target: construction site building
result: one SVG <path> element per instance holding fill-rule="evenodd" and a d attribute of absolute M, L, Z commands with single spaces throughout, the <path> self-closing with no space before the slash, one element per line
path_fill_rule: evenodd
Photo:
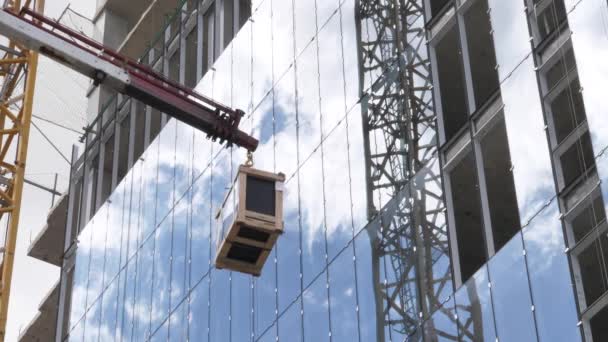
<path fill-rule="evenodd" d="M 89 93 L 89 126 L 83 138 L 84 148 L 73 150 L 69 191 L 48 214 L 48 223 L 29 248 L 29 255 L 61 267 L 61 276 L 41 305 L 39 313 L 20 335 L 20 341 L 530 341 L 608 342 L 608 226 L 604 201 L 608 199 L 608 120 L 603 83 L 608 79 L 608 2 L 604 0 L 255 0 L 98 0 L 93 38 L 226 105 L 246 112 L 240 127 L 261 141 L 253 159 L 256 168 L 284 175 L 284 229 L 258 277 L 213 266 L 219 240 L 214 217 L 246 156 L 246 151 L 210 142 L 204 133 L 125 96 L 92 84 Z"/>

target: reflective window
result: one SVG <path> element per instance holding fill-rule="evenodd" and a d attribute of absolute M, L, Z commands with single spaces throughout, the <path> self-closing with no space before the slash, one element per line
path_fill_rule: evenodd
<path fill-rule="evenodd" d="M 286 314 L 279 318 L 279 338 L 285 338 L 290 331 L 282 328 L 282 322 L 286 321 L 294 325 L 291 329 L 296 328 L 295 324 L 301 319 L 303 320 L 304 338 L 305 341 L 330 341 L 330 301 L 327 283 L 327 272 L 320 273 L 317 279 L 305 289 L 302 295 L 303 318 L 289 312 L 301 305 L 299 301 L 295 302 Z"/>
<path fill-rule="evenodd" d="M 171 254 L 171 241 L 172 219 L 173 218 L 169 217 L 163 221 L 155 232 L 155 243 L 153 267 L 153 285 L 152 306 L 151 328 L 154 332 L 169 312 L 170 298 L 170 290 L 171 274 L 170 272 L 171 262 L 170 258 Z"/>
<path fill-rule="evenodd" d="M 86 320 L 84 330 L 84 341 L 94 341 L 98 340 L 99 336 L 100 321 L 101 315 L 101 301 L 96 301 L 90 308 L 86 315 Z"/>
<path fill-rule="evenodd" d="M 353 249 L 352 243 L 333 260 L 329 268 L 329 301 L 331 313 L 331 328 L 332 338 L 338 341 L 355 341 L 359 340 L 358 326 L 359 322 L 357 314 L 357 303 L 358 299 L 357 290 L 357 286 L 354 269 L 355 267 Z"/>
<path fill-rule="evenodd" d="M 354 241 L 354 246 L 356 253 L 356 270 L 358 275 L 356 284 L 358 292 L 359 301 L 358 306 L 360 337 L 362 341 L 371 341 L 378 340 L 378 334 L 382 328 L 381 324 L 379 320 L 380 308 L 376 307 L 378 293 L 379 289 L 375 285 L 377 281 L 380 281 L 378 258 L 374 258 L 372 249 L 377 248 L 377 244 L 373 244 L 372 239 L 377 233 L 377 225 L 372 223 L 368 228 L 359 234 Z"/>
<path fill-rule="evenodd" d="M 277 253 L 275 249 L 270 255 L 263 269 L 260 277 L 253 279 L 253 307 L 254 335 L 256 338 L 261 336 L 265 330 L 277 317 L 278 298 L 277 289 Z"/>
<path fill-rule="evenodd" d="M 145 240 L 141 248 L 137 254 L 137 272 L 136 289 L 134 309 L 134 328 L 133 339 L 139 341 L 150 337 L 150 318 L 152 297 L 155 293 L 153 289 L 153 278 L 154 246 L 155 242 L 154 235 Z"/>
<path fill-rule="evenodd" d="M 230 271 L 218 270 L 212 270 L 210 276 L 210 305 L 212 314 L 212 318 L 210 324 L 210 341 L 228 341 L 231 330 L 230 327 L 230 302 L 231 298 L 230 294 L 231 286 Z"/>
<path fill-rule="evenodd" d="M 518 1 L 488 0 L 492 29 L 496 52 L 496 58 L 498 66 L 499 79 L 502 81 L 506 79 L 510 73 L 514 71 L 530 52 L 531 48 L 529 41 L 529 36 L 528 25 L 523 3 Z"/>
<path fill-rule="evenodd" d="M 168 341 L 168 337 L 169 333 L 168 329 L 169 321 L 165 320 L 163 324 L 155 330 L 150 340 L 152 342 L 164 342 Z"/>
<path fill-rule="evenodd" d="M 292 2 L 288 1 L 271 1 L 272 11 L 272 18 L 271 23 L 273 44 L 272 44 L 274 80 L 278 81 L 286 71 L 290 68 L 294 58 L 293 42 L 294 34 L 293 13 Z"/>
<path fill-rule="evenodd" d="M 194 287 L 189 297 L 190 309 L 189 320 L 194 324 L 190 324 L 189 333 L 189 341 L 209 341 L 209 325 L 210 319 L 209 296 L 209 284 L 210 278 L 206 277 Z"/>
<path fill-rule="evenodd" d="M 497 334 L 498 338 L 503 341 L 536 341 L 536 336 L 529 284 L 523 250 L 521 235 L 517 234 L 489 263 L 489 274 L 491 282 Z"/>
<path fill-rule="evenodd" d="M 577 325 L 578 319 L 573 295 L 574 291 L 571 280 L 567 257 L 563 252 L 565 248 L 564 241 L 557 203 L 554 202 L 535 217 L 531 224 L 523 230 L 523 234 L 531 288 L 534 304 L 537 329 L 540 341 L 554 341 L 558 340 L 571 341 L 581 341 L 581 336 Z"/>
<path fill-rule="evenodd" d="M 285 340 L 290 341 L 299 342 L 303 341 L 306 334 L 302 330 L 302 325 L 301 308 L 301 303 L 302 302 L 298 301 L 291 305 L 288 310 L 281 314 L 278 321 L 278 341 Z M 315 327 L 315 330 L 309 332 L 313 335 L 317 333 Z M 321 340 L 328 340 L 328 336 Z M 271 329 L 268 333 L 272 333 Z"/>
<path fill-rule="evenodd" d="M 87 302 L 86 297 L 90 262 L 91 230 L 89 226 L 81 232 L 79 236 L 79 242 L 76 254 L 76 260 L 71 293 L 72 293 L 70 315 L 70 327 L 73 328 L 78 323 L 85 313 L 87 308 L 86 306 Z"/>
<path fill-rule="evenodd" d="M 246 341 L 250 339 L 253 333 L 251 322 L 253 315 L 252 311 L 254 300 L 252 296 L 252 287 L 253 277 L 249 275 L 236 272 L 232 272 L 231 285 L 230 322 L 231 320 L 231 339 L 234 341 Z"/>
<path fill-rule="evenodd" d="M 424 322 L 423 330 L 424 340 L 435 341 L 453 341 L 458 340 L 458 327 L 457 325 L 453 298 L 450 298 L 449 300 L 443 303 L 443 308 L 435 312 L 432 317 Z"/>
<path fill-rule="evenodd" d="M 173 224 L 171 252 L 171 288 L 170 292 L 171 302 L 171 309 L 174 309 L 183 299 L 187 290 L 188 258 L 188 234 L 189 222 L 187 197 L 183 197 L 181 201 L 177 203 L 173 211 Z"/>
<path fill-rule="evenodd" d="M 135 301 L 135 287 L 138 273 L 136 259 L 132 258 L 128 263 L 125 269 L 124 295 L 124 305 L 119 309 L 123 310 L 120 332 L 121 330 L 121 338 L 125 340 L 131 340 L 135 323 L 135 309 L 134 305 Z"/>
<path fill-rule="evenodd" d="M 178 342 L 187 341 L 189 320 L 188 319 L 188 301 L 184 299 L 179 305 L 171 314 L 169 321 L 169 341 L 174 342 Z"/>
<path fill-rule="evenodd" d="M 485 267 L 481 269 L 458 290 L 455 295 L 456 310 L 458 318 L 459 337 L 461 341 L 491 342 L 496 340 L 496 336 L 493 310 L 487 268 Z"/>
<path fill-rule="evenodd" d="M 117 302 L 118 290 L 118 282 L 114 280 L 104 292 L 103 294 L 101 306 L 100 331 L 100 340 L 106 341 L 107 340 L 111 340 L 113 337 L 113 333 L 115 330 L 117 325 L 116 314 L 117 307 L 116 306 Z"/>

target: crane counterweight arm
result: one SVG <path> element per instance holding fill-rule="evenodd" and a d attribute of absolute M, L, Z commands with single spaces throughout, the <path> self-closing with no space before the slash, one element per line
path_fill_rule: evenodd
<path fill-rule="evenodd" d="M 226 142 L 228 146 L 233 144 L 251 151 L 257 149 L 258 141 L 237 128 L 245 112 L 230 108 L 204 96 L 178 83 L 172 81 L 147 66 L 125 57 L 93 40 L 40 14 L 25 8 L 18 15 L 7 9 L 0 10 L 0 34 L 20 43 L 27 48 L 38 52 L 76 71 L 93 79 L 96 84 L 100 83 L 153 107 L 208 134 L 211 139 Z"/>

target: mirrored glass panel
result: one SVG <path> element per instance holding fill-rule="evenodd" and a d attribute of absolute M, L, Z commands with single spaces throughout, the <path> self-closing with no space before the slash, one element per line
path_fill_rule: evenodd
<path fill-rule="evenodd" d="M 483 267 L 466 283 L 456 292 L 455 296 L 456 310 L 458 317 L 459 338 L 461 341 L 482 342 L 491 342 L 496 340 L 496 336 L 491 294 L 487 267 Z"/>
<path fill-rule="evenodd" d="M 231 285 L 230 274 L 231 272 L 223 270 L 214 270 L 211 271 L 210 278 L 210 305 L 212 314 L 210 324 L 210 341 L 227 341 L 230 337 L 230 295 Z"/>
<path fill-rule="evenodd" d="M 353 244 L 348 244 L 344 250 L 333 260 L 329 267 L 329 302 L 331 310 L 331 328 L 332 338 L 338 341 L 355 341 L 359 340 L 359 318 L 357 314 L 358 293 L 355 275 L 355 264 Z"/>
<path fill-rule="evenodd" d="M 529 40 L 528 25 L 523 2 L 514 1 L 488 0 L 490 12 L 491 24 L 498 66 L 499 79 L 503 82 L 509 75 L 519 64 L 525 58 L 531 54 L 531 48 Z"/>
<path fill-rule="evenodd" d="M 426 320 L 422 329 L 425 341 L 458 341 L 458 330 L 457 319 L 455 314 L 454 299 L 451 298 L 443 303 L 444 307 L 433 314 L 431 318 Z M 417 340 L 415 336 L 413 340 Z"/>
<path fill-rule="evenodd" d="M 230 305 L 231 339 L 234 341 L 249 341 L 253 335 L 253 332 L 251 324 L 253 316 L 253 303 L 252 289 L 253 277 L 249 275 L 236 272 L 232 272 L 231 285 L 231 301 Z"/>
<path fill-rule="evenodd" d="M 206 277 L 194 287 L 189 297 L 190 305 L 190 310 L 189 319 L 190 323 L 189 334 L 189 340 L 209 341 L 209 328 L 210 318 L 209 295 L 209 277 Z"/>
<path fill-rule="evenodd" d="M 289 333 L 289 329 L 293 329 L 300 328 L 295 325 L 301 319 L 303 320 L 304 338 L 305 341 L 330 341 L 330 318 L 329 309 L 330 305 L 329 292 L 327 284 L 327 273 L 323 272 L 305 289 L 300 300 L 296 301 L 289 310 L 289 311 L 279 318 L 279 337 L 285 336 Z M 299 317 L 291 312 L 301 304 L 303 308 L 303 317 Z M 282 329 L 282 324 L 283 320 L 294 326 L 286 329 Z"/>
<path fill-rule="evenodd" d="M 302 305 L 299 300 L 292 305 L 284 312 L 280 316 L 278 322 L 278 340 L 287 340 L 297 342 L 303 341 L 305 336 L 306 332 L 302 331 L 302 318 L 301 311 Z M 272 334 L 272 331 L 269 331 L 268 333 Z"/>
<path fill-rule="evenodd" d="M 581 337 L 577 323 L 578 321 L 571 276 L 565 251 L 564 238 L 559 218 L 559 212 L 556 200 L 537 215 L 523 231 L 524 241 L 529 272 L 530 282 L 534 304 L 537 329 L 540 341 L 553 341 L 557 340 L 580 341 Z"/>
<path fill-rule="evenodd" d="M 489 274 L 491 282 L 497 335 L 500 340 L 509 341 L 536 341 L 536 336 L 529 284 L 526 267 L 521 235 L 517 234 L 507 245 L 489 261 Z"/>
<path fill-rule="evenodd" d="M 555 194 L 555 186 L 553 180 L 549 148 L 544 128 L 545 126 L 541 104 L 539 100 L 537 83 L 532 58 L 527 58 L 501 86 L 501 95 L 504 105 L 503 110 L 512 168 L 512 175 L 514 182 L 521 224 L 525 225 Z M 522 98 L 522 92 L 530 95 Z M 523 135 L 527 139 L 520 139 Z"/>

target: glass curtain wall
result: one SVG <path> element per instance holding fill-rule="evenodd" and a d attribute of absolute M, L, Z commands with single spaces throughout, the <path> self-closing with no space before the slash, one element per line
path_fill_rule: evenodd
<path fill-rule="evenodd" d="M 434 63 L 442 60 L 462 71 L 445 74 L 434 65 L 439 82 L 447 77 L 461 86 L 438 87 L 446 107 L 454 111 L 454 118 L 443 120 L 439 154 L 446 184 L 446 198 L 450 188 L 476 200 L 471 202 L 479 212 L 447 219 L 452 240 L 454 228 L 480 237 L 476 252 L 465 257 L 475 262 L 455 280 L 456 289 L 434 289 L 442 299 L 404 331 L 385 323 L 372 271 L 377 266 L 380 282 L 393 281 L 386 259 L 378 266 L 378 245 L 372 243 L 419 189 L 417 176 L 392 198 L 372 221 L 367 221 L 366 181 L 358 71 L 355 0 L 303 1 L 253 0 L 251 15 L 214 63 L 213 33 L 217 8 L 235 8 L 228 6 L 202 8 L 195 0 L 183 6 L 145 59 L 174 79 L 193 85 L 202 93 L 247 113 L 241 127 L 261 140 L 253 159 L 257 168 L 285 174 L 285 230 L 258 278 L 213 267 L 217 235 L 214 217 L 239 165 L 246 159 L 244 151 L 209 142 L 203 133 L 170 119 L 80 233 L 74 274 L 68 341 L 115 340 L 196 341 L 374 341 L 382 329 L 386 340 L 427 341 L 581 341 L 574 292 L 572 288 L 557 191 L 551 179 L 551 159 L 543 122 L 543 109 L 535 75 L 524 5 L 494 0 L 431 1 L 433 17 L 445 14 L 452 8 L 454 17 L 443 38 L 453 35 L 457 41 L 435 40 Z M 513 134 L 520 134 L 523 129 L 541 152 L 533 153 Z M 438 163 L 421 168 L 419 177 L 440 171 Z M 492 63 L 470 64 L 490 54 L 497 63 Z M 505 22 L 517 27 L 507 38 Z M 521 104 L 521 91 L 526 88 L 529 100 Z M 446 200 L 455 209 L 461 196 Z M 387 317 L 399 317 L 398 304 Z M 450 268 L 448 260 L 435 266 Z M 447 147 L 460 145 L 457 154 Z M 467 249 L 466 241 L 455 245 Z M 454 88 L 458 96 L 448 95 Z"/>

